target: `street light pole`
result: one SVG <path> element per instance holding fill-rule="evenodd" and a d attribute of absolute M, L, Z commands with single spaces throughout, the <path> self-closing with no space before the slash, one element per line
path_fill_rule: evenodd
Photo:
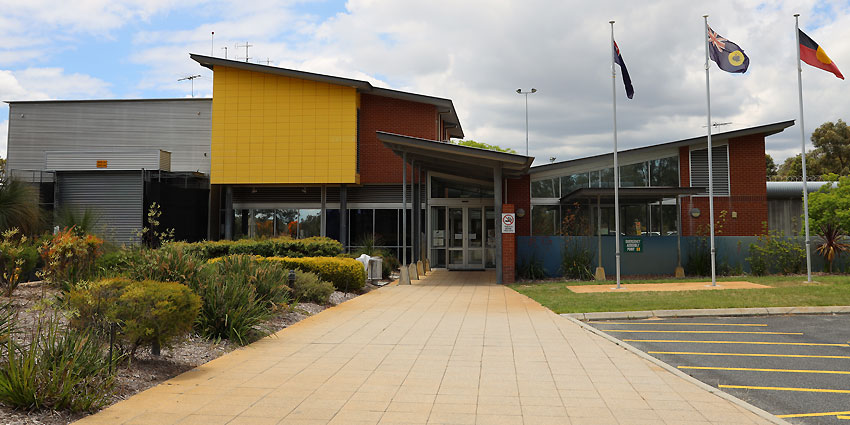
<path fill-rule="evenodd" d="M 529 131 L 528 122 L 528 94 L 532 94 L 537 92 L 537 88 L 533 88 L 529 91 L 524 91 L 521 89 L 516 89 L 516 93 L 525 95 L 525 106 L 526 136 L 526 156 L 530 155 L 529 154 L 529 150 L 528 135 Z"/>

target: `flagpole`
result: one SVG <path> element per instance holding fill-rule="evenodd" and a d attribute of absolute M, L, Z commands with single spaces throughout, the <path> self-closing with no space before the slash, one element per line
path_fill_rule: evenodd
<path fill-rule="evenodd" d="M 612 52 L 611 59 L 612 81 L 613 122 L 614 149 L 613 153 L 614 171 L 614 191 L 615 225 L 615 253 L 616 275 L 616 289 L 621 289 L 621 265 L 620 228 L 618 191 L 620 183 L 619 179 L 618 158 L 617 124 L 616 103 L 616 70 L 615 63 L 616 53 L 614 37 L 614 25 L 615 21 L 609 21 L 611 28 L 611 48 Z"/>
<path fill-rule="evenodd" d="M 716 254 L 715 247 L 715 232 L 714 213 L 713 190 L 713 181 L 712 158 L 713 154 L 712 145 L 712 129 L 710 100 L 709 63 L 709 39 L 707 19 L 708 15 L 703 15 L 705 26 L 705 65 L 706 87 L 707 121 L 708 174 L 709 184 L 709 209 L 710 231 L 710 249 L 712 286 L 716 286 L 716 275 L 715 258 Z"/>
<path fill-rule="evenodd" d="M 799 113 L 801 137 L 801 153 L 802 171 L 803 193 L 805 232 L 805 243 L 807 267 L 807 281 L 812 283 L 811 248 L 809 225 L 808 200 L 807 181 L 805 139 L 802 86 L 802 80 L 801 76 L 802 72 L 800 53 L 799 24 L 799 14 L 794 14 L 795 20 L 795 33 L 797 44 L 797 72 L 799 103 Z"/>

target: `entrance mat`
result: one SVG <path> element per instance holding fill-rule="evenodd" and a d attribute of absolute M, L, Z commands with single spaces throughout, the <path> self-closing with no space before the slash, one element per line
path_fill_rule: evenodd
<path fill-rule="evenodd" d="M 770 288 L 769 286 L 743 281 L 731 281 L 717 282 L 717 286 L 711 286 L 711 281 L 707 282 L 680 282 L 639 284 L 621 285 L 621 289 L 616 289 L 616 283 L 610 283 L 594 285 L 581 285 L 567 286 L 568 289 L 576 293 L 626 292 L 653 291 L 679 291 L 702 290 L 743 289 L 761 289 Z"/>

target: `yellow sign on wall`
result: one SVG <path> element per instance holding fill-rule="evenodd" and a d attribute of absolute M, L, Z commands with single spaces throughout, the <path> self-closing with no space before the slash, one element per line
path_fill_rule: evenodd
<path fill-rule="evenodd" d="M 107 168 L 107 160 L 97 160 L 96 163 L 96 168 Z"/>
<path fill-rule="evenodd" d="M 215 65 L 211 151 L 211 184 L 357 183 L 356 169 L 357 107 L 358 95 L 355 88 Z"/>

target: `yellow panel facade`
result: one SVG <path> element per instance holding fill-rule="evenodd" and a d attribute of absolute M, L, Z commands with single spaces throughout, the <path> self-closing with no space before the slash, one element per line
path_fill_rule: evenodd
<path fill-rule="evenodd" d="M 356 120 L 359 97 L 354 88 L 220 66 L 215 66 L 211 148 L 211 184 L 282 184 L 359 183 L 356 171 Z"/>

